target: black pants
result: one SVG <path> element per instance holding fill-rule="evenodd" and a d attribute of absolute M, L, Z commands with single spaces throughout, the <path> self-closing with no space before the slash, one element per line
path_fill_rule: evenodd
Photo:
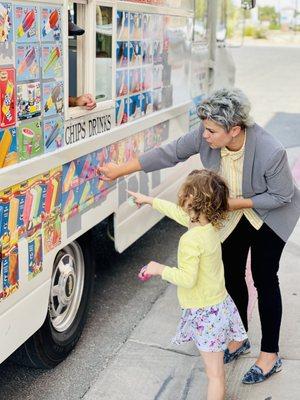
<path fill-rule="evenodd" d="M 225 279 L 227 291 L 235 302 L 246 330 L 248 330 L 247 312 L 248 300 L 248 292 L 245 277 L 246 264 L 249 248 L 251 248 L 251 267 L 254 284 L 257 290 L 258 296 L 258 303 L 262 334 L 261 351 L 273 353 L 279 351 L 278 343 L 282 312 L 282 304 L 278 278 L 277 274 L 279 267 L 279 262 L 285 243 L 274 231 L 265 224 L 258 230 L 252 227 L 248 220 L 243 216 L 234 230 L 224 242 L 222 245 L 222 254 L 225 272 Z"/>

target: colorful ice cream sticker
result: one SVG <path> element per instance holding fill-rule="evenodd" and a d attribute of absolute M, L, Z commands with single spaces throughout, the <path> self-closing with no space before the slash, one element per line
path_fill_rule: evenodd
<path fill-rule="evenodd" d="M 60 44 L 46 44 L 42 46 L 42 73 L 43 79 L 47 79 L 62 78 L 63 74 L 62 52 L 62 48 Z"/>
<path fill-rule="evenodd" d="M 12 4 L 10 3 L 5 3 L 1 2 L 0 5 L 0 44 L 6 42 L 12 42 L 13 40 L 13 30 L 12 9 Z"/>
<path fill-rule="evenodd" d="M 44 41 L 59 41 L 61 38 L 61 9 L 58 7 L 41 7 L 41 39 L 44 43 Z"/>
<path fill-rule="evenodd" d="M 0 169 L 14 164 L 18 162 L 17 143 L 17 141 L 16 128 L 7 128 L 3 130 L 0 130 Z"/>
<path fill-rule="evenodd" d="M 61 117 L 56 117 L 58 118 L 49 119 L 45 119 L 43 122 L 44 141 L 45 151 L 46 153 L 54 151 L 62 147 L 64 143 L 64 129 L 63 121 Z"/>
<path fill-rule="evenodd" d="M 51 81 L 49 82 L 43 83 L 43 110 L 44 116 L 51 116 L 63 113 L 64 106 L 63 97 L 63 81 Z"/>
<path fill-rule="evenodd" d="M 29 83 L 25 83 L 17 85 L 17 115 L 19 120 L 23 120 L 39 116 L 41 115 L 41 93 L 40 82 L 33 82 Z"/>
<path fill-rule="evenodd" d="M 44 143 L 42 131 L 41 126 L 41 122 L 38 120 L 35 121 L 29 122 L 22 124 L 18 127 L 18 149 L 19 157 L 20 161 L 29 159 L 44 153 Z"/>
<path fill-rule="evenodd" d="M 10 127 L 15 125 L 16 121 L 16 104 L 15 81 L 15 68 L 0 68 L 0 128 Z"/>
<path fill-rule="evenodd" d="M 16 45 L 16 64 L 17 80 L 19 81 L 36 80 L 40 78 L 40 56 L 39 52 L 40 50 L 38 45 L 28 44 L 30 45 L 21 44 Z"/>
<path fill-rule="evenodd" d="M 20 43 L 21 42 L 25 43 L 28 42 L 34 42 L 38 41 L 39 37 L 38 32 L 38 9 L 36 6 L 26 5 L 19 5 L 14 6 L 14 12 L 16 35 L 16 42 Z"/>

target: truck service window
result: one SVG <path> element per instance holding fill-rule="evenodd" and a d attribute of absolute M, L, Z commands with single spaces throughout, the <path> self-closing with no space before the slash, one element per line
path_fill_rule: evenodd
<path fill-rule="evenodd" d="M 96 72 L 96 98 L 97 102 L 104 101 L 112 99 L 112 28 L 112 8 L 98 5 L 96 5 L 96 68 L 95 66 Z"/>
<path fill-rule="evenodd" d="M 85 35 L 78 36 L 70 32 L 69 35 L 69 96 L 76 97 L 84 92 L 83 65 L 83 46 L 85 39 Z M 82 27 L 84 24 L 84 9 L 85 5 L 74 2 L 69 2 L 69 8 L 68 13 L 69 21 Z"/>

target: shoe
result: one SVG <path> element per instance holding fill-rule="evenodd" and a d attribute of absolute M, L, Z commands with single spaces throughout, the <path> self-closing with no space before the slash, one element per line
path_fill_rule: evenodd
<path fill-rule="evenodd" d="M 240 356 L 244 354 L 246 354 L 250 352 L 250 347 L 251 347 L 250 343 L 248 339 L 246 339 L 240 348 L 239 348 L 235 351 L 231 353 L 228 348 L 224 351 L 224 364 L 230 363 L 231 362 L 236 359 Z"/>
<path fill-rule="evenodd" d="M 254 364 L 244 376 L 242 380 L 242 383 L 247 384 L 253 384 L 262 382 L 269 378 L 269 377 L 275 373 L 280 372 L 282 368 L 282 360 L 278 357 L 276 361 L 271 369 L 268 373 L 264 374 L 261 368 Z"/>
<path fill-rule="evenodd" d="M 84 34 L 85 32 L 85 30 L 77 25 L 73 22 L 72 17 L 70 11 L 68 11 L 68 35 L 71 36 L 80 36 Z"/>

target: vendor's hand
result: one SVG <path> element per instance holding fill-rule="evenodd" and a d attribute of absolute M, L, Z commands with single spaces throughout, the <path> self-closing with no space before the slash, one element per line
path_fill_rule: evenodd
<path fill-rule="evenodd" d="M 160 275 L 162 275 L 163 271 L 165 267 L 165 266 L 157 262 L 153 261 L 150 261 L 146 267 L 145 273 L 153 276 Z"/>
<path fill-rule="evenodd" d="M 241 209 L 245 209 L 253 208 L 253 203 L 251 199 L 237 198 L 229 198 L 228 201 L 228 207 L 229 211 L 232 211 Z"/>
<path fill-rule="evenodd" d="M 96 106 L 96 102 L 94 98 L 91 94 L 85 94 L 76 98 L 75 103 L 76 106 L 84 107 L 87 110 L 91 110 L 95 108 Z"/>
<path fill-rule="evenodd" d="M 113 181 L 119 177 L 120 175 L 121 177 L 119 165 L 113 162 L 111 162 L 106 164 L 105 164 L 97 169 L 97 173 L 102 176 L 100 178 L 104 181 Z"/>
<path fill-rule="evenodd" d="M 153 197 L 147 196 L 137 192 L 133 192 L 128 190 L 127 191 L 134 199 L 134 200 L 138 207 L 142 205 L 143 204 L 147 204 L 152 205 L 153 201 Z"/>

